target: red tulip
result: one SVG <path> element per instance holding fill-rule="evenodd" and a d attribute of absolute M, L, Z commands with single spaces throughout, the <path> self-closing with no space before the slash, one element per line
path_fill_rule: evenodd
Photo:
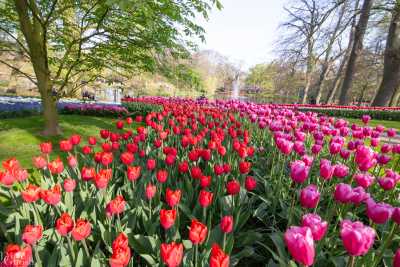
<path fill-rule="evenodd" d="M 113 159 L 113 154 L 110 152 L 105 152 L 103 153 L 102 154 L 101 159 L 101 163 L 102 165 L 107 167 L 108 166 L 112 163 Z"/>
<path fill-rule="evenodd" d="M 257 181 L 251 176 L 247 176 L 245 180 L 245 186 L 246 190 L 251 191 L 253 191 L 255 189 L 257 185 Z"/>
<path fill-rule="evenodd" d="M 92 147 L 88 146 L 84 146 L 83 148 L 82 146 L 82 153 L 86 155 L 90 154 L 91 152 L 92 154 Z"/>
<path fill-rule="evenodd" d="M 114 248 L 112 255 L 109 260 L 109 263 L 111 267 L 124 267 L 128 265 L 131 257 L 131 251 L 129 247 L 119 247 L 115 249 Z"/>
<path fill-rule="evenodd" d="M 209 187 L 211 184 L 211 176 L 208 176 L 202 175 L 200 179 L 200 186 L 203 188 Z"/>
<path fill-rule="evenodd" d="M 74 179 L 70 178 L 66 179 L 65 179 L 63 183 L 64 190 L 67 192 L 71 192 L 75 189 L 76 185 L 76 181 Z"/>
<path fill-rule="evenodd" d="M 128 180 L 133 181 L 137 180 L 140 177 L 141 173 L 141 166 L 127 166 L 127 174 Z"/>
<path fill-rule="evenodd" d="M 81 218 L 76 221 L 75 226 L 71 232 L 71 234 L 74 240 L 79 241 L 86 239 L 91 233 L 91 224 L 85 219 L 81 219 Z"/>
<path fill-rule="evenodd" d="M 106 209 L 106 213 L 108 217 L 113 216 L 113 215 L 122 213 L 125 209 L 126 202 L 122 195 L 119 195 L 117 196 L 107 204 Z"/>
<path fill-rule="evenodd" d="M 181 190 L 178 190 L 180 189 L 174 191 L 168 188 L 166 190 L 166 201 L 168 205 L 172 208 L 178 204 L 179 204 L 181 197 Z"/>
<path fill-rule="evenodd" d="M 75 134 L 71 136 L 69 140 L 74 146 L 79 144 L 81 140 L 81 136 L 76 134 Z"/>
<path fill-rule="evenodd" d="M 43 230 L 43 226 L 41 225 L 26 225 L 23 232 L 22 237 L 22 239 L 26 244 L 33 245 L 42 238 Z"/>
<path fill-rule="evenodd" d="M 46 190 L 41 190 L 40 192 L 40 196 L 47 204 L 52 205 L 56 205 L 60 202 L 61 198 L 61 186 L 58 184 L 53 187 L 53 188 Z"/>
<path fill-rule="evenodd" d="M 4 258 L 2 263 L 0 263 L 0 266 L 9 267 L 27 267 L 31 264 L 32 260 L 32 250 L 30 246 L 27 246 L 23 247 L 16 244 L 8 244 L 5 249 Z"/>
<path fill-rule="evenodd" d="M 116 126 L 118 129 L 122 129 L 124 126 L 124 122 L 122 121 L 118 121 L 116 122 Z"/>
<path fill-rule="evenodd" d="M 228 233 L 232 232 L 233 228 L 233 216 L 224 216 L 221 220 L 220 224 L 220 228 L 222 232 L 227 233 Z"/>
<path fill-rule="evenodd" d="M 69 141 L 71 140 L 61 140 L 59 143 L 60 150 L 64 152 L 68 152 L 72 150 L 73 146 L 71 142 Z"/>
<path fill-rule="evenodd" d="M 202 206 L 204 208 L 208 207 L 212 202 L 213 198 L 213 194 L 214 193 L 203 190 L 201 190 L 199 194 L 199 198 L 198 199 L 200 206 Z"/>
<path fill-rule="evenodd" d="M 61 162 L 60 158 L 57 158 L 56 160 L 49 162 L 47 166 L 48 168 L 52 174 L 60 174 L 64 170 L 64 166 L 62 160 Z"/>
<path fill-rule="evenodd" d="M 156 186 L 150 183 L 146 186 L 146 198 L 149 200 L 151 200 L 154 196 L 156 192 Z"/>
<path fill-rule="evenodd" d="M 96 175 L 95 169 L 90 167 L 83 167 L 81 171 L 81 174 L 82 180 L 87 181 L 88 181 L 94 178 Z"/>
<path fill-rule="evenodd" d="M 164 229 L 168 229 L 172 227 L 174 225 L 176 217 L 176 210 L 169 210 L 161 209 L 160 212 L 160 223 Z"/>
<path fill-rule="evenodd" d="M 96 186 L 98 189 L 102 189 L 106 188 L 108 184 L 112 177 L 112 169 L 100 169 L 100 171 L 96 174 L 94 178 L 94 182 Z"/>
<path fill-rule="evenodd" d="M 167 170 L 158 170 L 156 174 L 157 179 L 160 183 L 164 183 L 166 182 L 168 177 L 168 173 Z"/>
<path fill-rule="evenodd" d="M 251 166 L 251 162 L 240 162 L 239 165 L 239 170 L 241 174 L 245 174 L 250 172 Z"/>
<path fill-rule="evenodd" d="M 156 160 L 154 159 L 148 159 L 146 164 L 147 168 L 147 169 L 151 171 L 151 170 L 155 169 L 156 165 Z"/>
<path fill-rule="evenodd" d="M 76 167 L 78 163 L 76 158 L 74 156 L 70 155 L 69 157 L 68 155 L 67 161 L 69 166 L 72 168 Z"/>
<path fill-rule="evenodd" d="M 94 144 L 95 146 L 97 142 L 96 137 L 92 136 L 91 136 L 89 137 L 88 138 L 88 143 L 93 146 Z"/>
<path fill-rule="evenodd" d="M 239 193 L 240 191 L 240 185 L 238 181 L 236 180 L 232 180 L 228 182 L 227 181 L 226 187 L 226 191 L 227 189 L 228 194 L 233 195 L 235 195 Z"/>
<path fill-rule="evenodd" d="M 56 222 L 55 226 L 56 230 L 61 236 L 65 236 L 70 232 L 71 232 L 74 227 L 74 222 L 71 217 L 68 213 L 63 213 L 60 218 L 57 219 Z"/>
<path fill-rule="evenodd" d="M 229 260 L 229 255 L 225 254 L 223 250 L 220 248 L 218 244 L 213 244 L 211 249 L 210 262 L 210 267 L 229 267 L 229 263 L 230 259 Z"/>
<path fill-rule="evenodd" d="M 292 226 L 285 232 L 284 236 L 284 240 L 292 257 L 293 257 L 295 261 L 306 266 L 312 265 L 314 261 L 315 253 L 314 242 L 312 233 L 310 227 L 302 227 Z"/>
<path fill-rule="evenodd" d="M 134 160 L 134 155 L 130 152 L 125 152 L 121 154 L 120 157 L 121 162 L 126 165 L 130 165 Z"/>
<path fill-rule="evenodd" d="M 178 169 L 179 173 L 187 173 L 189 169 L 189 166 L 187 161 L 184 161 L 178 165 Z"/>
<path fill-rule="evenodd" d="M 35 168 L 39 169 L 43 169 L 47 166 L 47 162 L 45 158 L 41 156 L 36 156 L 38 157 L 33 157 L 33 164 L 35 167 Z"/>
<path fill-rule="evenodd" d="M 190 173 L 192 178 L 195 179 L 200 179 L 203 174 L 202 175 L 202 170 L 199 168 L 201 167 L 195 166 L 191 168 Z"/>
<path fill-rule="evenodd" d="M 361 256 L 366 254 L 374 242 L 375 236 L 375 231 L 372 227 L 364 226 L 362 222 L 357 221 L 352 223 L 350 220 L 344 220 L 341 224 L 340 236 L 343 242 L 344 247 L 351 256 Z"/>
<path fill-rule="evenodd" d="M 197 245 L 198 244 L 202 244 L 205 240 L 207 236 L 207 226 L 203 224 L 195 219 L 193 219 L 189 230 L 189 238 L 193 244 Z"/>
<path fill-rule="evenodd" d="M 166 243 L 162 243 L 160 249 L 161 250 L 160 254 L 163 261 L 168 267 L 176 267 L 180 265 L 182 261 L 183 255 L 183 245 L 179 243 L 172 242 L 168 244 Z"/>
<path fill-rule="evenodd" d="M 40 197 L 40 191 L 41 191 L 40 187 L 37 186 L 32 184 L 28 184 L 28 186 L 24 189 L 26 190 L 21 191 L 21 194 L 22 198 L 24 201 L 29 203 L 37 201 Z"/>
<path fill-rule="evenodd" d="M 50 154 L 52 151 L 52 143 L 50 142 L 43 142 L 45 143 L 41 143 L 40 146 L 39 144 L 41 152 L 44 154 Z"/>

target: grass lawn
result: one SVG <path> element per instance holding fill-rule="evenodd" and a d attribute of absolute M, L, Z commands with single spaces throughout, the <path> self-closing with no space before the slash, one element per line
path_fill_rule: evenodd
<path fill-rule="evenodd" d="M 372 127 L 374 127 L 380 124 L 386 127 L 387 128 L 394 128 L 400 130 L 400 122 L 398 121 L 379 120 L 378 120 L 371 120 L 368 124 Z M 355 123 L 358 124 L 363 125 L 361 119 L 348 118 L 344 118 L 347 120 L 351 123 Z"/>
<path fill-rule="evenodd" d="M 82 142 L 87 143 L 87 137 L 92 135 L 99 136 L 99 130 L 104 128 L 109 129 L 114 129 L 116 119 L 110 118 L 97 117 L 73 115 L 59 115 L 60 123 L 63 133 L 62 135 L 54 137 L 45 137 L 40 135 L 44 121 L 42 116 L 34 116 L 22 118 L 6 119 L 0 120 L 0 162 L 11 157 L 16 157 L 21 163 L 23 167 L 28 168 L 32 167 L 32 157 L 39 154 L 39 144 L 44 141 L 51 141 L 53 144 L 53 149 L 57 155 L 58 151 L 58 141 L 65 139 L 75 133 L 82 135 Z"/>

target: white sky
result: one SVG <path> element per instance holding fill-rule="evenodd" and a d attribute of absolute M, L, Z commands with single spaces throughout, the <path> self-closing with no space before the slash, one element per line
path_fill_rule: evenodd
<path fill-rule="evenodd" d="M 284 18 L 285 14 L 283 8 L 284 4 L 287 0 L 221 0 L 224 7 L 221 11 L 213 10 L 208 21 L 201 20 L 200 23 L 204 28 L 206 32 L 206 42 L 199 45 L 200 50 L 209 49 L 215 50 L 237 62 L 243 62 L 244 68 L 246 69 L 253 65 L 271 60 L 273 56 L 272 51 L 273 45 L 277 38 L 277 28 Z"/>

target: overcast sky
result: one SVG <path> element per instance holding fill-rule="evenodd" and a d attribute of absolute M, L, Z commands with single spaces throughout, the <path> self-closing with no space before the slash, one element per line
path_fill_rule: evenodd
<path fill-rule="evenodd" d="M 221 0 L 224 7 L 221 11 L 213 10 L 208 22 L 201 20 L 200 23 L 206 30 L 206 43 L 200 44 L 200 49 L 212 49 L 236 61 L 242 61 L 246 69 L 255 64 L 265 62 L 271 60 L 273 44 L 277 39 L 277 28 L 284 18 L 284 13 L 283 6 L 286 0 Z"/>

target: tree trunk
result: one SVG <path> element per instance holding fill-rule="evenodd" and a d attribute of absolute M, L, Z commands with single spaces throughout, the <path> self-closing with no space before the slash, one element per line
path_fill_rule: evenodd
<path fill-rule="evenodd" d="M 394 107 L 397 106 L 398 103 L 400 98 L 400 89 L 399 87 L 393 96 L 391 100 L 390 106 Z"/>
<path fill-rule="evenodd" d="M 343 17 L 347 7 L 346 0 L 341 4 L 343 5 L 338 15 L 338 19 L 326 49 L 325 56 L 321 72 L 316 86 L 317 88 L 316 100 L 316 104 L 320 104 L 320 102 L 322 95 L 323 88 L 323 84 L 326 79 L 329 72 L 331 66 L 331 62 L 330 61 L 332 60 L 330 54 L 331 54 L 334 43 L 337 37 L 337 34 L 341 26 Z"/>
<path fill-rule="evenodd" d="M 348 60 L 350 53 L 351 47 L 353 46 L 356 27 L 356 17 L 357 19 L 356 13 L 358 9 L 359 5 L 359 0 L 355 1 L 354 12 L 354 16 L 352 20 L 351 28 L 350 33 L 348 45 L 346 51 L 340 64 L 340 66 L 338 70 L 333 84 L 328 94 L 327 98 L 326 103 L 329 104 L 333 103 L 337 90 L 341 84 L 341 79 L 343 72 L 344 69 L 348 61 Z"/>
<path fill-rule="evenodd" d="M 387 106 L 393 102 L 398 102 L 396 101 L 391 101 L 393 97 L 400 85 L 400 0 L 398 0 L 395 7 L 392 12 L 392 17 L 389 29 L 386 45 L 384 60 L 384 65 L 383 78 L 378 91 L 376 95 L 372 104 L 374 106 Z"/>
<path fill-rule="evenodd" d="M 302 104 L 306 104 L 307 102 L 308 92 L 311 86 L 312 80 L 312 75 L 314 66 L 313 53 L 313 42 L 314 41 L 310 40 L 308 42 L 308 55 L 307 62 L 306 77 L 305 75 L 306 82 L 304 90 L 304 94 L 301 102 Z"/>
<path fill-rule="evenodd" d="M 37 81 L 37 85 L 41 96 L 45 123 L 43 133 L 45 135 L 56 135 L 60 134 L 60 129 L 58 123 L 58 119 L 56 105 L 56 99 L 52 94 L 53 83 L 52 83 L 47 59 L 47 46 L 45 36 L 45 30 L 42 23 L 38 19 L 38 14 L 35 16 L 30 16 L 30 13 L 39 11 L 32 0 L 29 9 L 25 0 L 14 0 L 15 7 L 17 12 L 21 30 L 23 34 L 28 47 L 32 65 L 34 70 Z"/>
<path fill-rule="evenodd" d="M 351 51 L 347 65 L 346 71 L 344 76 L 340 94 L 339 103 L 341 105 L 345 105 L 349 103 L 348 94 L 350 90 L 352 85 L 355 68 L 356 63 L 358 56 L 362 50 L 364 37 L 368 23 L 369 18 L 371 9 L 373 4 L 373 0 L 364 0 L 359 21 L 356 27 L 354 38 L 354 42 Z"/>

